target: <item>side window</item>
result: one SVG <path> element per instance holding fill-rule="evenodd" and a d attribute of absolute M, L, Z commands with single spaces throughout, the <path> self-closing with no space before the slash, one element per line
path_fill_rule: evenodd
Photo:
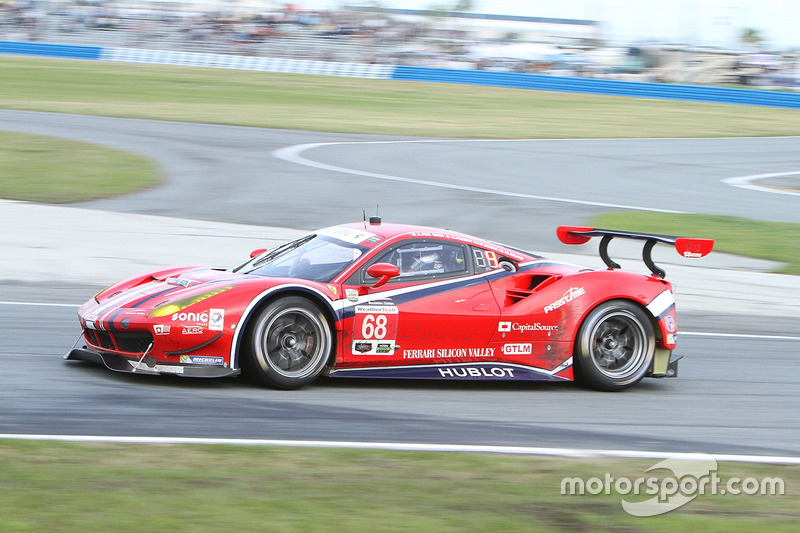
<path fill-rule="evenodd" d="M 387 252 L 370 263 L 388 263 L 398 267 L 400 275 L 391 281 L 398 282 L 405 282 L 415 279 L 431 279 L 452 277 L 469 273 L 469 266 L 466 254 L 467 246 L 448 242 L 430 241 L 424 242 L 418 241 L 400 246 Z M 372 278 L 364 274 L 364 278 L 368 283 Z"/>

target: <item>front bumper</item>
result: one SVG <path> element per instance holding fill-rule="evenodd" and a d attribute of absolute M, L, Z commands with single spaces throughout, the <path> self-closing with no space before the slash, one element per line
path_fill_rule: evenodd
<path fill-rule="evenodd" d="M 84 348 L 73 348 L 63 359 L 70 360 L 79 360 L 97 364 L 101 364 L 111 370 L 119 372 L 152 375 L 162 375 L 167 374 L 188 377 L 215 378 L 237 376 L 242 371 L 219 365 L 184 363 L 176 364 L 172 363 L 166 364 L 157 362 L 153 356 L 148 355 L 141 358 L 126 357 L 118 354 L 104 353 Z"/>

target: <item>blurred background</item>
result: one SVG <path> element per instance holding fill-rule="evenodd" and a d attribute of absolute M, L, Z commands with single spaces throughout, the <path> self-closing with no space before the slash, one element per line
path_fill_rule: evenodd
<path fill-rule="evenodd" d="M 795 26 L 800 17 L 800 4 L 774 1 L 721 0 L 660 2 L 620 0 L 544 1 L 476 1 L 466 0 L 356 1 L 310 0 L 299 4 L 261 0 L 0 0 L 0 40 L 157 49 L 315 60 L 534 73 L 563 76 L 706 85 L 743 86 L 797 91 L 800 87 L 800 43 Z"/>

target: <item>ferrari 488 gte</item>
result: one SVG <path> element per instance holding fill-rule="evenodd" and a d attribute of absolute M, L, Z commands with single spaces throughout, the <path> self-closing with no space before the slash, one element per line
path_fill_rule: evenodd
<path fill-rule="evenodd" d="M 671 286 L 649 255 L 657 242 L 673 245 L 684 257 L 700 257 L 710 252 L 714 241 L 589 228 L 560 227 L 557 234 L 564 243 L 577 244 L 602 236 L 600 253 L 608 268 L 599 270 L 584 269 L 454 231 L 383 223 L 376 216 L 368 221 L 325 228 L 271 250 L 255 250 L 248 261 L 236 268 L 170 267 L 129 278 L 103 290 L 78 310 L 82 334 L 66 358 L 99 362 L 113 370 L 133 373 L 207 377 L 233 376 L 242 373 L 262 384 L 287 389 L 305 386 L 323 375 L 338 377 L 495 380 L 577 380 L 593 388 L 614 391 L 631 387 L 645 377 L 675 377 L 677 373 L 675 306 Z M 648 275 L 621 270 L 608 255 L 607 246 L 612 237 L 643 240 Z"/>

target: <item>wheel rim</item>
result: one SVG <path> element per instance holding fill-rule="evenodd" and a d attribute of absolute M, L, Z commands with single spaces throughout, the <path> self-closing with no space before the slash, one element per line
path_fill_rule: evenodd
<path fill-rule="evenodd" d="M 327 332 L 323 327 L 316 316 L 307 310 L 300 308 L 290 308 L 281 311 L 269 320 L 263 330 L 265 334 L 260 335 L 259 349 L 260 359 L 274 371 L 283 376 L 293 378 L 302 378 L 314 372 L 326 352 L 327 344 Z"/>
<path fill-rule="evenodd" d="M 605 316 L 593 327 L 591 335 L 591 351 L 593 363 L 600 372 L 613 379 L 623 379 L 637 373 L 647 356 L 647 337 L 643 327 L 633 314 L 626 311 L 616 311 Z"/>

